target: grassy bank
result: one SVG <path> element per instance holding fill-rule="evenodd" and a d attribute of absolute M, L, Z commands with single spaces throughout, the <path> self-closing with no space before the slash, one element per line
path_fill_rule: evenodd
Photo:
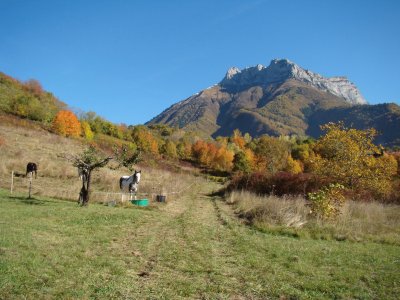
<path fill-rule="evenodd" d="M 347 201 L 342 208 L 339 216 L 333 220 L 323 220 L 310 216 L 310 209 L 303 197 L 278 197 L 273 195 L 269 196 L 260 196 L 244 191 L 241 192 L 237 191 L 231 193 L 227 198 L 227 203 L 234 205 L 237 214 L 242 217 L 258 229 L 271 233 L 318 239 L 335 240 L 341 241 L 346 240 L 359 242 L 364 241 L 371 241 L 379 243 L 386 243 L 400 245 L 400 205 L 387 205 L 375 202 L 361 202 Z"/>

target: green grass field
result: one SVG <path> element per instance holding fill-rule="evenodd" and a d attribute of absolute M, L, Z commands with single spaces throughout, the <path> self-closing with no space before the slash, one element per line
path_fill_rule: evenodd
<path fill-rule="evenodd" d="M 122 299 L 178 299 L 182 298 L 211 299 L 397 299 L 400 292 L 400 246 L 377 243 L 306 239 L 268 234 L 242 224 L 234 216 L 231 209 L 218 198 L 207 196 L 213 187 L 201 180 L 188 192 L 171 200 L 166 204 L 152 204 L 150 208 L 124 207 L 109 207 L 94 203 L 87 208 L 77 207 L 76 203 L 48 198 L 36 197 L 30 200 L 18 195 L 10 195 L 6 190 L 0 190 L 0 299 Z"/>

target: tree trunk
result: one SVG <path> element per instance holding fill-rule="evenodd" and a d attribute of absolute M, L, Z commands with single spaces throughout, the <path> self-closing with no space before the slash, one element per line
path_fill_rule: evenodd
<path fill-rule="evenodd" d="M 90 193 L 89 195 L 90 189 L 91 171 L 90 169 L 87 173 L 87 176 L 83 176 L 86 177 L 86 188 L 84 183 L 83 185 L 82 192 L 83 192 L 82 197 L 83 197 L 82 206 L 88 206 L 89 199 Z"/>

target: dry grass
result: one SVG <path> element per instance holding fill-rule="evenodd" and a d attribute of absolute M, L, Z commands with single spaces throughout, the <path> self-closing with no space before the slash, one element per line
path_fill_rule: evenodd
<path fill-rule="evenodd" d="M 77 200 L 81 185 L 77 170 L 67 161 L 56 155 L 63 153 L 80 153 L 85 145 L 80 141 L 62 137 L 37 128 L 31 129 L 26 126 L 16 127 L 14 123 L 6 124 L 0 122 L 1 137 L 3 141 L 0 154 L 0 187 L 9 189 L 11 185 L 11 172 L 13 171 L 18 174 L 25 174 L 26 164 L 31 161 L 38 163 L 38 178 L 33 180 L 33 195 L 40 195 L 73 200 Z M 155 198 L 155 194 L 166 194 L 169 200 L 173 199 L 178 193 L 193 184 L 195 178 L 189 175 L 176 173 L 143 166 L 138 166 L 142 171 L 142 177 L 139 186 L 138 197 Z M 93 173 L 92 182 L 92 193 L 91 202 L 107 202 L 113 200 L 121 200 L 119 185 L 119 178 L 124 175 L 130 175 L 129 171 L 123 168 L 115 170 L 111 168 L 105 167 Z M 28 179 L 24 177 L 15 177 L 14 182 L 14 191 L 27 193 L 29 184 Z"/>
<path fill-rule="evenodd" d="M 305 202 L 303 198 L 299 197 L 284 197 L 280 198 L 275 196 L 271 196 L 265 197 L 257 196 L 248 192 L 242 191 L 240 192 L 233 192 L 228 196 L 227 201 L 230 204 L 235 204 L 237 212 L 238 212 L 249 220 L 254 223 L 265 222 L 272 225 L 280 225 L 288 227 L 296 227 L 294 228 L 302 227 L 307 221 L 307 216 L 309 209 L 304 204 Z"/>
<path fill-rule="evenodd" d="M 322 239 L 351 240 L 355 241 L 372 240 L 378 242 L 396 244 L 400 244 L 400 206 L 396 205 L 389 205 L 373 202 L 367 202 L 363 203 L 351 201 L 347 201 L 343 207 L 340 214 L 336 220 L 325 220 L 316 219 L 309 215 L 309 211 L 306 200 L 300 197 L 288 197 L 266 196 L 262 197 L 246 192 L 240 192 L 236 191 L 227 196 L 226 202 L 234 205 L 237 213 L 258 228 L 272 232 Z"/>

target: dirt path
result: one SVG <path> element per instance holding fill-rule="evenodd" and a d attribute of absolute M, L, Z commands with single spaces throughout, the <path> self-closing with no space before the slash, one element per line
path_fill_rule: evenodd
<path fill-rule="evenodd" d="M 210 188 L 203 184 L 196 184 L 189 192 L 174 199 L 159 208 L 159 212 L 155 214 L 133 232 L 136 239 L 128 241 L 135 250 L 140 260 L 140 264 L 136 271 L 137 278 L 136 283 L 142 296 L 154 293 L 155 297 L 168 298 L 180 296 L 185 297 L 195 294 L 200 298 L 206 298 L 212 295 L 216 296 L 235 293 L 230 286 L 233 282 L 234 290 L 240 287 L 242 274 L 235 261 L 234 247 L 232 247 L 234 235 L 231 228 L 222 216 L 215 198 L 207 195 L 211 192 Z"/>

